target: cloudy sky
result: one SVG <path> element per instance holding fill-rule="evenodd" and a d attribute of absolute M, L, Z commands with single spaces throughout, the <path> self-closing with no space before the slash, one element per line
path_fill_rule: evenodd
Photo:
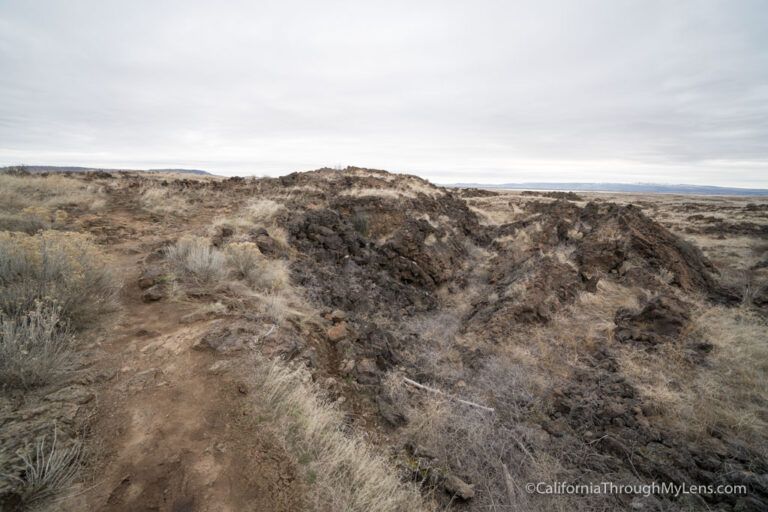
<path fill-rule="evenodd" d="M 0 164 L 51 164 L 130 168 L 167 167 L 203 168 L 222 174 L 275 175 L 327 166 L 355 165 L 416 173 L 438 182 L 598 181 L 684 183 L 768 187 L 768 1 L 581 0 L 577 1 L 349 1 L 145 2 L 0 0 Z"/>

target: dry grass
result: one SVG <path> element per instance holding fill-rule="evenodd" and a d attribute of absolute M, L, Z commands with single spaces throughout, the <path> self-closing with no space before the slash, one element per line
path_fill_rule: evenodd
<path fill-rule="evenodd" d="M 226 265 L 227 261 L 225 254 L 210 245 L 206 239 L 190 236 L 184 236 L 173 245 L 165 249 L 166 260 L 173 266 L 183 281 L 199 286 L 211 285 L 223 279 L 227 273 Z"/>
<path fill-rule="evenodd" d="M 34 310 L 25 315 L 12 318 L 0 314 L 0 385 L 15 388 L 27 389 L 52 383 L 73 368 L 73 355 L 71 351 L 74 339 L 65 327 L 60 324 L 60 318 L 57 310 L 44 308 L 39 302 Z"/>
<path fill-rule="evenodd" d="M 299 371 L 289 369 L 279 361 L 269 362 L 255 355 L 252 368 L 249 372 L 251 383 L 256 395 L 254 404 L 260 411 L 266 408 L 273 414 L 274 422 L 271 427 L 298 464 L 305 467 L 303 472 L 306 482 L 306 499 L 313 510 L 321 511 L 374 512 L 399 512 L 427 510 L 416 488 L 401 482 L 392 463 L 374 453 L 373 449 L 359 436 L 345 430 L 343 416 L 334 406 L 321 400 L 312 385 L 308 384 Z"/>
<path fill-rule="evenodd" d="M 0 308 L 6 315 L 20 317 L 35 309 L 38 302 L 59 310 L 62 318 L 75 328 L 82 328 L 98 321 L 102 315 L 116 308 L 117 295 L 120 284 L 110 262 L 88 236 L 78 233 L 45 231 L 33 236 L 20 233 L 0 232 Z"/>
<path fill-rule="evenodd" d="M 267 199 L 251 200 L 244 208 L 245 215 L 248 221 L 254 224 L 261 225 L 267 225 L 271 223 L 277 215 L 286 209 L 284 205 L 273 200 Z"/>
<path fill-rule="evenodd" d="M 161 187 L 154 183 L 149 185 L 144 185 L 142 191 L 137 195 L 139 204 L 143 209 L 149 212 L 161 215 L 174 215 L 183 216 L 187 214 L 191 211 L 193 206 L 191 203 L 189 195 L 183 191 L 166 187 Z"/>
<path fill-rule="evenodd" d="M 658 405 L 665 421 L 669 426 L 693 439 L 705 437 L 708 429 L 725 430 L 733 437 L 741 439 L 756 447 L 760 445 L 768 428 L 768 418 L 764 415 L 768 407 L 768 323 L 764 317 L 746 307 L 736 308 L 702 305 L 696 312 L 687 338 L 694 342 L 711 344 L 713 348 L 705 365 L 696 364 L 684 346 L 677 344 L 660 347 L 658 354 L 648 354 L 635 351 L 623 351 L 621 360 L 622 368 L 647 399 Z"/>
<path fill-rule="evenodd" d="M 40 175 L 18 176 L 6 174 L 0 174 L 0 212 L 16 212 L 30 206 L 43 207 L 49 210 L 72 208 L 89 211 L 97 211 L 103 208 L 106 203 L 104 193 L 106 185 L 102 183 L 85 181 L 79 178 L 56 174 L 45 176 Z"/>
<path fill-rule="evenodd" d="M 299 293 L 290 286 L 290 273 L 288 260 L 270 259 L 261 254 L 257 246 L 250 242 L 232 242 L 220 250 L 212 246 L 206 238 L 187 236 L 178 240 L 176 244 L 166 249 L 166 259 L 174 270 L 175 279 L 170 283 L 172 296 L 181 301 L 196 297 L 204 297 L 215 302 L 217 313 L 229 312 L 233 313 L 242 312 L 256 313 L 279 324 L 289 317 L 303 317 L 307 308 Z"/>
<path fill-rule="evenodd" d="M 265 258 L 260 252 L 256 244 L 248 242 L 236 242 L 226 245 L 225 250 L 228 264 L 235 279 L 243 280 L 257 290 L 276 291 L 282 290 L 288 286 L 290 273 L 287 261 L 270 259 Z"/>
<path fill-rule="evenodd" d="M 281 249 L 285 249 L 289 246 L 287 233 L 278 223 L 278 218 L 288 210 L 283 203 L 270 199 L 250 200 L 232 216 L 220 217 L 215 219 L 208 230 L 210 236 L 214 236 L 221 228 L 229 228 L 234 232 L 233 241 L 245 241 L 253 234 L 262 229 L 266 230 L 272 240 L 274 240 Z"/>
<path fill-rule="evenodd" d="M 29 234 L 48 229 L 69 229 L 69 217 L 67 212 L 72 210 L 96 212 L 102 210 L 106 204 L 104 193 L 105 185 L 61 175 L 51 175 L 46 177 L 37 175 L 21 176 L 0 173 L 0 231 L 23 232 Z"/>
<path fill-rule="evenodd" d="M 450 475 L 455 475 L 474 486 L 475 496 L 461 510 L 499 510 L 524 512 L 609 510 L 612 506 L 603 499 L 578 496 L 531 496 L 523 486 L 529 482 L 552 482 L 565 479 L 567 472 L 556 458 L 549 455 L 540 428 L 526 422 L 526 404 L 533 397 L 527 388 L 526 369 L 496 357 L 488 357 L 473 381 L 462 390 L 460 396 L 476 403 L 494 405 L 495 411 L 491 412 L 463 404 L 439 395 L 411 394 L 398 373 L 388 374 L 385 386 L 387 395 L 407 415 L 408 423 L 401 432 L 415 452 L 413 457 L 406 461 L 425 487 L 441 493 L 444 480 Z"/>
<path fill-rule="evenodd" d="M 13 213 L 0 213 L 0 230 L 33 234 L 41 230 L 54 229 L 67 229 L 68 214 L 62 210 L 58 210 L 52 211 L 45 207 L 39 206 L 28 206 L 19 212 Z"/>
<path fill-rule="evenodd" d="M 24 465 L 24 475 L 21 479 L 15 475 L 6 475 L 18 482 L 17 494 L 23 507 L 28 510 L 32 507 L 45 500 L 61 494 L 70 489 L 76 478 L 80 469 L 82 461 L 82 445 L 79 441 L 66 448 L 57 445 L 57 429 L 54 423 L 54 436 L 49 448 L 44 437 L 35 445 L 34 454 L 21 455 L 21 459 Z"/>
<path fill-rule="evenodd" d="M 234 242 L 227 245 L 225 249 L 228 264 L 231 268 L 235 278 L 248 281 L 252 281 L 256 275 L 259 265 L 263 259 L 263 257 L 257 245 L 251 242 Z"/>
<path fill-rule="evenodd" d="M 248 242 L 236 242 L 226 245 L 223 251 L 211 246 L 208 239 L 186 235 L 165 250 L 166 259 L 174 268 L 182 281 L 199 287 L 212 286 L 219 284 L 229 278 L 244 281 L 256 290 L 265 291 L 276 291 L 286 288 L 290 273 L 287 261 L 266 259 L 255 244 Z"/>

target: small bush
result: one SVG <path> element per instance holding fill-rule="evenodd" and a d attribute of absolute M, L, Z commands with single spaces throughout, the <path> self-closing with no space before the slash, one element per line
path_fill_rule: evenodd
<path fill-rule="evenodd" d="M 278 291 L 286 288 L 289 282 L 290 271 L 287 262 L 283 260 L 264 260 L 261 265 L 258 271 L 253 278 L 253 286 L 259 289 L 271 291 Z"/>
<path fill-rule="evenodd" d="M 69 331 L 61 325 L 58 311 L 51 309 L 44 309 L 41 303 L 37 303 L 35 310 L 24 316 L 15 318 L 0 316 L 0 384 L 10 387 L 27 389 L 53 382 L 55 378 L 71 368 L 72 355 L 70 349 L 73 339 Z"/>
<path fill-rule="evenodd" d="M 62 210 L 51 211 L 45 207 L 35 206 L 29 206 L 17 213 L 0 215 L 0 229 L 6 231 L 23 232 L 29 234 L 33 234 L 39 231 L 49 229 L 63 229 L 66 227 L 67 213 Z"/>
<path fill-rule="evenodd" d="M 287 286 L 290 274 L 287 262 L 280 260 L 271 260 L 263 257 L 256 244 L 249 242 L 236 242 L 228 245 L 225 250 L 228 264 L 235 278 L 247 281 L 249 285 L 259 290 L 276 291 L 283 289 Z"/>
<path fill-rule="evenodd" d="M 236 278 L 245 280 L 250 282 L 256 273 L 259 266 L 263 261 L 261 253 L 257 245 L 250 242 L 236 242 L 228 245 L 225 250 L 228 264 L 234 273 Z"/>
<path fill-rule="evenodd" d="M 276 215 L 286 208 L 284 205 L 269 199 L 261 199 L 249 202 L 245 209 L 247 217 L 250 222 L 262 225 L 267 225 L 271 223 Z"/>
<path fill-rule="evenodd" d="M 23 316 L 36 308 L 39 301 L 47 307 L 57 308 L 61 317 L 74 328 L 81 328 L 92 323 L 105 313 L 115 308 L 119 282 L 109 261 L 87 235 L 78 233 L 51 231 L 45 231 L 32 236 L 20 233 L 0 232 L 0 309 L 8 316 Z"/>
<path fill-rule="evenodd" d="M 204 239 L 197 237 L 183 237 L 174 245 L 167 248 L 165 252 L 167 260 L 180 272 L 183 279 L 198 285 L 205 285 L 213 283 L 226 277 L 226 270 L 227 258 L 222 252 L 213 247 Z"/>

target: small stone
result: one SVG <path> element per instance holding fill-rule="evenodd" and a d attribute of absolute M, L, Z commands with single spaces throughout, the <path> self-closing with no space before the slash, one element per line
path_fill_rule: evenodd
<path fill-rule="evenodd" d="M 164 291 L 161 286 L 155 285 L 145 290 L 145 291 L 142 295 L 142 300 L 147 303 L 161 300 L 165 295 Z"/>
<path fill-rule="evenodd" d="M 182 324 L 187 324 L 192 323 L 210 318 L 212 316 L 210 312 L 206 311 L 195 311 L 184 315 L 178 320 Z"/>
<path fill-rule="evenodd" d="M 345 320 L 346 320 L 347 316 L 346 312 L 337 309 L 333 311 L 330 315 L 330 320 L 331 320 L 335 323 L 341 322 Z"/>
<path fill-rule="evenodd" d="M 332 342 L 337 342 L 343 339 L 347 336 L 347 331 L 345 323 L 341 322 L 328 330 L 327 333 L 328 339 Z"/>
<path fill-rule="evenodd" d="M 138 286 L 142 289 L 146 289 L 151 287 L 155 285 L 157 280 L 161 278 L 165 273 L 162 267 L 158 266 L 152 266 L 147 269 L 138 280 Z"/>
<path fill-rule="evenodd" d="M 355 367 L 356 361 L 353 359 L 345 361 L 342 365 L 341 370 L 340 370 L 342 375 L 346 376 L 352 373 Z"/>
<path fill-rule="evenodd" d="M 355 365 L 355 372 L 357 380 L 362 384 L 370 385 L 371 384 L 377 384 L 379 380 L 379 372 L 375 362 L 370 359 L 362 359 Z"/>
<path fill-rule="evenodd" d="M 407 418 L 401 409 L 390 399 L 380 394 L 377 398 L 377 405 L 380 414 L 385 421 L 392 426 L 400 426 L 407 423 Z"/>
<path fill-rule="evenodd" d="M 468 500 L 474 497 L 475 492 L 473 486 L 465 482 L 456 476 L 454 475 L 448 475 L 445 480 L 444 487 L 447 492 L 464 500 Z"/>
<path fill-rule="evenodd" d="M 626 411 L 625 407 L 620 403 L 611 403 L 606 409 L 606 413 L 612 418 L 614 418 L 623 415 Z"/>
<path fill-rule="evenodd" d="M 209 373 L 218 373 L 227 369 L 230 364 L 227 360 L 219 360 L 212 364 L 208 369 Z"/>

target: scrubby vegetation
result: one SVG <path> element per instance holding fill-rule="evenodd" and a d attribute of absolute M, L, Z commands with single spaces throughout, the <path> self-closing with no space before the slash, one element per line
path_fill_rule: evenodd
<path fill-rule="evenodd" d="M 102 209 L 104 185 L 57 176 L 36 176 L 18 172 L 0 175 L 0 331 L 0 405 L 3 417 L 0 427 L 3 449 L 0 453 L 0 507 L 4 510 L 24 510 L 43 506 L 51 498 L 67 492 L 79 472 L 81 464 L 80 432 L 85 425 L 74 425 L 68 415 L 84 395 L 68 395 L 68 388 L 78 375 L 82 377 L 79 343 L 89 338 L 88 330 L 104 324 L 105 315 L 115 310 L 120 284 L 111 261 L 88 234 L 76 232 L 70 213 L 81 215 Z M 67 424 L 63 431 L 56 422 L 63 418 Z"/>
<path fill-rule="evenodd" d="M 56 382 L 60 376 L 72 370 L 73 363 L 72 346 L 74 344 L 72 335 L 61 321 L 58 311 L 50 307 L 45 307 L 38 301 L 34 310 L 18 316 L 8 316 L 0 313 L 0 385 L 9 387 L 26 389 Z"/>
<path fill-rule="evenodd" d="M 352 512 L 409 512 L 429 509 L 421 505 L 421 498 L 415 486 L 404 486 L 392 468 L 392 463 L 375 454 L 374 449 L 360 435 L 350 431 L 345 425 L 344 414 L 336 407 L 322 400 L 314 387 L 306 382 L 301 371 L 288 368 L 279 360 L 270 362 L 257 355 L 251 361 L 248 371 L 253 388 L 257 391 L 253 403 L 257 410 L 273 414 L 272 429 L 278 433 L 287 450 L 301 467 L 308 484 L 305 499 L 312 510 L 332 512 L 342 510 Z"/>
<path fill-rule="evenodd" d="M 87 235 L 81 233 L 50 231 L 44 231 L 34 235 L 20 233 L 0 232 L 0 308 L 8 316 L 19 317 L 35 309 L 38 301 L 48 307 L 57 309 L 62 317 L 74 328 L 79 329 L 98 321 L 101 315 L 115 309 L 118 280 L 108 260 Z"/>
<path fill-rule="evenodd" d="M 33 454 L 23 454 L 21 457 L 24 463 L 24 474 L 22 478 L 16 477 L 20 484 L 18 494 L 20 506 L 30 508 L 47 499 L 58 496 L 68 491 L 75 480 L 81 467 L 82 446 L 79 441 L 66 448 L 57 445 L 57 433 L 56 426 L 54 423 L 52 441 L 47 442 L 45 435 L 37 444 Z"/>
<path fill-rule="evenodd" d="M 298 493 L 299 497 L 269 504 L 277 510 L 518 510 L 522 511 L 665 510 L 763 510 L 768 503 L 767 400 L 765 343 L 768 270 L 763 234 L 766 208 L 763 200 L 518 193 L 444 190 L 415 177 L 349 167 L 257 179 L 157 175 L 8 177 L 16 194 L 0 195 L 5 204 L 16 204 L 24 193 L 36 198 L 31 210 L 3 209 L 14 231 L 0 233 L 0 301 L 3 311 L 3 382 L 7 390 L 29 396 L 65 380 L 77 362 L 77 344 L 115 304 L 117 280 L 104 252 L 118 256 L 123 274 L 139 278 L 126 289 L 133 316 L 122 321 L 114 348 L 120 371 L 111 396 L 130 397 L 129 432 L 118 431 L 114 456 L 133 469 L 130 482 L 107 464 L 109 488 L 88 503 L 132 509 L 172 506 L 218 503 L 238 474 L 262 475 L 260 464 L 277 466 L 264 494 Z M 748 484 L 749 496 L 549 496 L 527 493 L 526 482 Z M 95 210 L 69 204 L 52 191 L 57 187 L 107 201 Z M 178 478 L 153 488 L 158 458 L 169 459 Z M 37 437 L 25 444 L 17 475 L 32 467 Z M 190 417 L 169 426 L 180 402 L 188 405 Z M 173 441 L 195 444 L 193 453 L 171 445 Z M 235 509 L 258 504 L 231 501 Z"/>
<path fill-rule="evenodd" d="M 180 274 L 181 279 L 198 286 L 210 285 L 223 278 L 226 274 L 225 266 L 228 259 L 223 253 L 210 245 L 207 241 L 194 237 L 185 237 L 166 249 L 166 257 L 171 264 Z"/>

